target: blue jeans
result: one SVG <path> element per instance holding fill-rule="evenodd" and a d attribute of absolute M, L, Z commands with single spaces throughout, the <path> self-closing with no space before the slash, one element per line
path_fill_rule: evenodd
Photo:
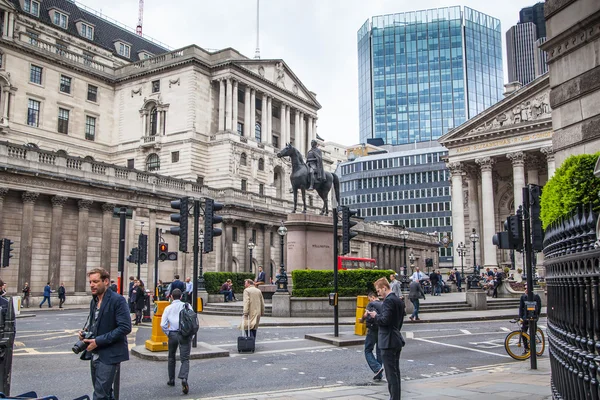
<path fill-rule="evenodd" d="M 373 355 L 373 350 L 378 340 L 378 331 L 373 329 L 368 329 L 367 334 L 365 338 L 364 348 L 364 352 L 366 360 L 369 366 L 374 373 L 376 373 L 380 370 L 382 366 L 381 361 L 381 353 L 378 345 L 376 348 L 376 356 Z"/>
<path fill-rule="evenodd" d="M 418 299 L 410 299 L 414 307 L 414 310 L 411 316 L 413 318 L 418 318 L 419 309 L 420 305 L 420 300 Z"/>
<path fill-rule="evenodd" d="M 441 283 L 438 282 L 435 286 L 434 289 L 434 294 L 436 295 L 440 295 L 441 293 Z"/>
<path fill-rule="evenodd" d="M 228 301 L 232 301 L 233 299 L 233 291 L 226 291 L 222 290 L 218 293 L 221 294 L 222 294 L 226 296 L 225 300 Z"/>

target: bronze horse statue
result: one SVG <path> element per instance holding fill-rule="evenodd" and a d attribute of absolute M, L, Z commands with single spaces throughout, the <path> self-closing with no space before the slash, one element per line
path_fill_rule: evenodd
<path fill-rule="evenodd" d="M 288 143 L 276 156 L 280 158 L 285 157 L 290 157 L 292 165 L 292 171 L 290 177 L 290 181 L 293 189 L 294 207 L 292 213 L 295 213 L 297 208 L 297 190 L 301 189 L 303 205 L 303 213 L 306 213 L 306 190 L 310 185 L 310 170 L 304 161 L 302 156 L 297 149 Z M 323 201 L 324 205 L 321 211 L 320 215 L 327 215 L 329 211 L 328 204 L 328 196 L 330 191 L 333 186 L 337 204 L 340 204 L 339 187 L 339 178 L 334 174 L 325 171 L 325 180 L 315 183 L 314 188 Z"/>

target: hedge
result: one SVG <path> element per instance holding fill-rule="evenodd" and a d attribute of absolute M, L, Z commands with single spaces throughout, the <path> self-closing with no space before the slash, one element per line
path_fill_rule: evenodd
<path fill-rule="evenodd" d="M 302 297 L 325 297 L 333 291 L 334 285 L 333 271 L 329 270 L 296 270 L 292 272 L 293 290 L 293 296 Z M 365 295 L 370 291 L 374 291 L 373 282 L 382 277 L 388 277 L 395 272 L 391 270 L 343 270 L 338 272 L 338 296 L 350 296 Z"/>
<path fill-rule="evenodd" d="M 600 152 L 592 155 L 588 154 L 575 155 L 567 158 L 560 167 L 556 170 L 554 175 L 546 184 L 543 189 L 541 199 L 541 218 L 544 229 L 554 222 L 566 217 L 579 206 L 589 207 L 590 202 L 596 212 L 600 209 L 600 198 L 597 196 L 600 189 L 600 179 L 593 176 L 595 163 L 600 155 Z"/>
<path fill-rule="evenodd" d="M 203 274 L 205 281 L 205 288 L 209 294 L 218 294 L 223 283 L 230 279 L 231 279 L 233 286 L 234 292 L 242 292 L 244 288 L 244 283 L 245 279 L 254 279 L 254 274 L 250 273 L 243 273 L 221 272 L 207 272 Z"/>

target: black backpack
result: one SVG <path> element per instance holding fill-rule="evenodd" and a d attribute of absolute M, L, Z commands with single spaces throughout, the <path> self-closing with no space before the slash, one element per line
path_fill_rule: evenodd
<path fill-rule="evenodd" d="M 179 313 L 179 331 L 181 335 L 185 338 L 190 337 L 196 334 L 199 328 L 199 324 L 196 312 L 186 303 Z"/>

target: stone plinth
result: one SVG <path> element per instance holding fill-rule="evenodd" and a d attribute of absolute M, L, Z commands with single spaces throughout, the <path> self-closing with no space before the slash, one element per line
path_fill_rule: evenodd
<path fill-rule="evenodd" d="M 272 298 L 272 317 L 290 317 L 291 306 L 290 303 L 291 296 L 289 292 L 276 292 Z"/>
<path fill-rule="evenodd" d="M 485 291 L 475 289 L 471 289 L 466 292 L 466 300 L 469 305 L 475 310 L 487 310 L 487 296 Z"/>
<path fill-rule="evenodd" d="M 287 237 L 287 256 L 286 271 L 289 273 L 294 270 L 302 270 L 306 269 L 319 270 L 331 270 L 333 266 L 333 221 L 331 216 L 324 216 L 308 214 L 289 214 L 285 225 L 288 230 Z"/>

